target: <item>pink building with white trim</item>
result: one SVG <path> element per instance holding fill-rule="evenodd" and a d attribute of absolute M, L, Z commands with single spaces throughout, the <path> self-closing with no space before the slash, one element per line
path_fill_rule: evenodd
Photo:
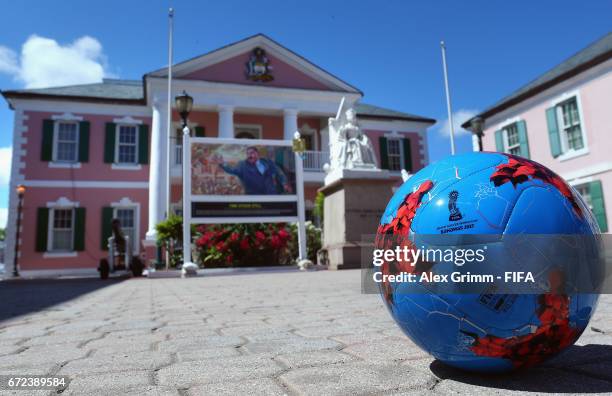
<path fill-rule="evenodd" d="M 6 263 L 13 263 L 17 199 L 14 188 L 20 184 L 26 185 L 19 252 L 20 271 L 24 274 L 95 274 L 99 260 L 107 255 L 105 249 L 112 217 L 120 219 L 124 230 L 132 239 L 135 253 L 142 253 L 156 238 L 154 226 L 165 217 L 167 201 L 173 210 L 181 208 L 181 190 L 180 141 L 167 133 L 167 68 L 144 74 L 142 81 L 106 80 L 101 83 L 75 86 L 3 91 L 3 95 L 14 112 L 13 150 L 7 232 Z M 267 139 L 291 139 L 297 129 L 307 141 L 304 168 L 306 208 L 312 210 L 316 191 L 323 184 L 323 166 L 328 160 L 327 119 L 334 116 L 342 97 L 356 109 L 359 122 L 372 141 L 379 156 L 378 161 L 399 178 L 401 168 L 415 172 L 427 163 L 426 131 L 436 120 L 361 103 L 362 92 L 262 34 L 259 34 L 173 66 L 173 97 L 185 90 L 194 98 L 194 109 L 188 119 L 196 136 L 217 137 L 249 137 Z M 254 58 L 264 61 L 265 72 L 257 77 L 248 71 Z M 174 132 L 180 128 L 180 118 L 175 112 L 171 114 Z M 154 249 L 147 248 L 147 258 L 154 258 Z M 171 168 L 168 173 L 166 165 L 168 150 Z"/>
<path fill-rule="evenodd" d="M 482 122 L 475 122 L 478 118 L 484 122 L 484 134 L 482 141 L 484 150 L 505 152 L 530 158 L 550 168 L 564 178 L 580 192 L 590 206 L 603 232 L 608 232 L 612 219 L 612 94 L 612 32 L 605 36 L 495 104 L 465 123 L 463 127 L 472 129 Z M 474 151 L 478 150 L 476 135 L 474 135 Z"/>

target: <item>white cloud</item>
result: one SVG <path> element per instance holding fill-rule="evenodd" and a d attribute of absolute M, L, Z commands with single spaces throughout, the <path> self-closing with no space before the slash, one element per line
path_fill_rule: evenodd
<path fill-rule="evenodd" d="M 10 179 L 10 175 L 12 154 L 12 147 L 0 147 L 0 186 L 4 186 L 8 184 Z"/>
<path fill-rule="evenodd" d="M 11 74 L 16 74 L 19 72 L 19 68 L 17 58 L 17 54 L 11 49 L 7 47 L 0 46 L 0 72 Z"/>
<path fill-rule="evenodd" d="M 10 178 L 11 161 L 12 155 L 12 151 L 11 147 L 0 147 L 0 187 L 4 187 L 8 185 Z M 5 228 L 7 220 L 8 212 L 8 208 L 0 208 L 0 228 Z"/>
<path fill-rule="evenodd" d="M 470 133 L 470 131 L 463 129 L 460 125 L 469 119 L 477 115 L 479 112 L 478 110 L 464 109 L 460 109 L 460 110 L 453 112 L 453 123 L 455 136 L 465 135 Z M 450 136 L 450 123 L 447 117 L 445 120 L 437 123 L 436 125 L 438 132 L 444 136 Z"/>
<path fill-rule="evenodd" d="M 84 36 L 69 44 L 63 45 L 52 39 L 33 35 L 26 40 L 22 47 L 19 59 L 11 49 L 4 47 L 0 47 L 0 72 L 11 74 L 16 80 L 23 82 L 26 88 L 35 88 L 99 82 L 105 77 L 114 76 L 108 71 L 106 60 L 101 43 L 95 38 L 88 36 Z"/>

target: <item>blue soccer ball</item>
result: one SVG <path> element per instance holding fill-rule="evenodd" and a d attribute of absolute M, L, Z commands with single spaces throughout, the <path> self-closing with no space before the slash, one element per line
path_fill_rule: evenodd
<path fill-rule="evenodd" d="M 472 266 L 472 273 L 490 273 L 501 276 L 507 271 L 519 268 L 534 273 L 533 292 L 495 292 L 503 281 L 471 285 L 468 293 L 451 291 L 459 285 L 441 287 L 433 282 L 379 282 L 379 290 L 392 316 L 407 336 L 420 347 L 445 364 L 467 370 L 482 372 L 502 372 L 536 365 L 572 345 L 584 331 L 596 307 L 599 295 L 597 289 L 581 289 L 569 283 L 597 275 L 599 261 L 593 259 L 585 266 L 573 261 L 561 268 L 551 263 L 557 248 L 568 245 L 565 236 L 578 236 L 594 242 L 588 248 L 598 254 L 597 240 L 600 232 L 593 215 L 578 193 L 554 172 L 535 162 L 521 157 L 499 153 L 469 153 L 449 157 L 428 166 L 409 178 L 396 192 L 388 204 L 378 227 L 375 245 L 379 249 L 389 248 L 399 240 L 408 240 L 412 247 L 425 248 L 436 244 L 429 236 L 439 236 L 455 249 L 469 243 L 468 236 L 487 236 L 488 259 L 479 266 Z M 457 265 L 433 259 L 426 262 L 404 262 L 391 259 L 376 268 L 384 274 L 414 273 L 447 274 L 457 270 Z M 570 246 L 567 251 L 582 255 L 583 247 Z M 519 248 L 511 245 L 525 243 Z"/>

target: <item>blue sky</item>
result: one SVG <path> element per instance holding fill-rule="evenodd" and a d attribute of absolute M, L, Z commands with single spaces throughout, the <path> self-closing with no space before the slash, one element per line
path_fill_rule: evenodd
<path fill-rule="evenodd" d="M 80 63 L 67 61 L 64 68 L 81 67 L 82 78 L 98 78 L 103 74 L 122 78 L 139 79 L 146 72 L 166 65 L 167 7 L 176 8 L 175 61 L 183 60 L 260 32 L 265 34 L 365 92 L 365 102 L 438 119 L 440 123 L 430 130 L 430 153 L 433 160 L 449 153 L 449 144 L 442 127 L 446 112 L 439 40 L 445 39 L 448 49 L 449 76 L 454 110 L 465 116 L 482 109 L 549 69 L 611 30 L 612 2 L 538 1 L 364 1 L 283 1 L 269 0 L 263 3 L 248 1 L 124 1 L 86 2 L 73 0 L 58 2 L 41 1 L 5 2 L 0 30 L 0 89 L 22 88 L 26 85 L 54 81 L 55 71 L 46 69 L 42 59 L 50 59 L 67 49 L 83 57 Z M 11 146 L 12 113 L 4 103 L 0 107 L 0 148 Z M 7 205 L 7 150 L 0 150 L 0 225 L 4 223 L 2 211 Z M 458 137 L 458 152 L 472 149 L 469 135 Z M 52 40 L 37 41 L 44 46 L 34 46 L 32 35 Z"/>

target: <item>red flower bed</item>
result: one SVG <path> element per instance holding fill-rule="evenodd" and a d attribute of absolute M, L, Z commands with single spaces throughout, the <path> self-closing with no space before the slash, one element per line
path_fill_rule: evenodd
<path fill-rule="evenodd" d="M 198 227 L 197 231 L 198 235 L 195 242 L 201 261 L 205 267 L 248 266 L 276 265 L 287 261 L 289 253 L 288 248 L 292 235 L 286 229 L 285 224 L 229 224 L 225 225 L 210 225 Z"/>

